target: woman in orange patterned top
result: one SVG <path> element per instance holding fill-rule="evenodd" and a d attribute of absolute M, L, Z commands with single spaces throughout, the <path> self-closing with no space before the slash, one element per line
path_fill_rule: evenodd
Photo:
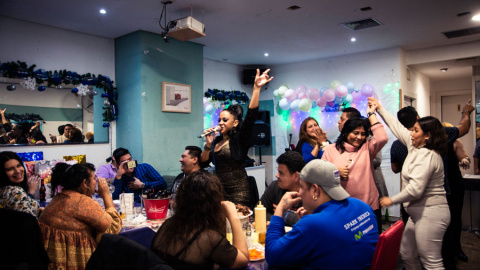
<path fill-rule="evenodd" d="M 63 190 L 54 196 L 40 217 L 39 222 L 45 248 L 51 261 L 48 269 L 84 269 L 90 257 L 104 233 L 118 234 L 121 229 L 121 219 L 115 208 L 105 179 L 101 178 L 98 183 L 98 193 L 104 201 L 105 210 L 91 197 L 95 192 L 96 181 L 95 176 L 95 168 L 91 163 L 71 165 L 58 162 L 52 172 L 52 190 L 56 190 L 56 186 L 62 186 Z"/>

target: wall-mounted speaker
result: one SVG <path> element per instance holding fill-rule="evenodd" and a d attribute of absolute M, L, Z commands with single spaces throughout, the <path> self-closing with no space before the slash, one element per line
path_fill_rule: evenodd
<path fill-rule="evenodd" d="M 243 70 L 242 83 L 242 84 L 247 85 L 253 85 L 255 80 L 256 74 L 256 69 L 254 68 L 247 68 Z M 260 69 L 260 73 L 263 73 L 266 69 L 264 68 L 262 69 Z M 270 76 L 272 76 L 271 73 Z"/>
<path fill-rule="evenodd" d="M 251 138 L 253 143 L 253 146 L 268 146 L 272 143 L 270 143 L 271 139 L 271 132 L 270 125 L 259 121 L 258 121 L 254 123 L 252 130 Z"/>

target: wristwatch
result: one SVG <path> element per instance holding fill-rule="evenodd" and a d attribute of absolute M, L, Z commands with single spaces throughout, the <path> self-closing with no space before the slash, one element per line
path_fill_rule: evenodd
<path fill-rule="evenodd" d="M 368 119 L 371 115 L 375 115 L 375 112 L 370 112 L 368 114 L 367 112 L 367 117 Z"/>

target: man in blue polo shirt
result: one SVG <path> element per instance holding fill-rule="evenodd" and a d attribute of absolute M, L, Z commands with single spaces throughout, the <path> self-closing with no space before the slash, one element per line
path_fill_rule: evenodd
<path fill-rule="evenodd" d="M 128 168 L 127 163 L 134 160 L 127 149 L 123 148 L 118 148 L 113 153 L 113 157 L 119 166 L 112 184 L 115 186 L 115 190 L 112 195 L 113 199 L 118 199 L 120 193 L 124 192 L 127 193 L 134 193 L 135 202 L 140 202 L 140 197 L 143 189 L 154 189 L 155 191 L 168 188 L 166 182 L 162 176 L 150 165 L 146 163 L 139 164 L 135 167 Z"/>
<path fill-rule="evenodd" d="M 369 205 L 355 198 L 349 198 L 349 194 L 341 187 L 339 173 L 335 165 L 327 161 L 316 159 L 309 162 L 302 170 L 300 174 L 300 187 L 299 192 L 287 192 L 282 198 L 275 211 L 275 215 L 271 218 L 266 237 L 266 258 L 269 265 L 276 267 L 311 269 L 369 269 L 379 236 L 376 217 Z M 303 217 L 293 226 L 292 230 L 285 235 L 284 222 L 283 216 L 289 208 L 301 200 L 304 206 L 296 212 Z"/>

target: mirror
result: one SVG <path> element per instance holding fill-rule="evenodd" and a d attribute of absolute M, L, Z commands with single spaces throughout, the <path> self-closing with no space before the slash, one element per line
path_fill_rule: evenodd
<path fill-rule="evenodd" d="M 2 110 L 6 108 L 5 115 L 18 117 L 23 115 L 22 119 L 33 119 L 25 114 L 39 115 L 42 119 L 40 128 L 47 141 L 48 145 L 64 145 L 62 144 L 52 144 L 49 134 L 59 136 L 58 127 L 68 123 L 74 125 L 79 128 L 84 136 L 89 132 L 93 132 L 94 136 L 94 143 L 109 143 L 109 127 L 103 127 L 103 115 L 104 98 L 100 97 L 103 90 L 94 88 L 99 93 L 96 95 L 77 95 L 71 92 L 71 87 L 57 88 L 55 86 L 49 87 L 45 87 L 45 91 L 40 91 L 36 88 L 33 90 L 27 89 L 20 84 L 23 79 L 16 79 L 0 78 L 2 84 L 0 84 L 0 107 Z M 8 85 L 12 89 L 10 82 L 14 82 L 15 90 L 8 90 Z M 84 142 L 87 143 L 86 137 Z"/>

